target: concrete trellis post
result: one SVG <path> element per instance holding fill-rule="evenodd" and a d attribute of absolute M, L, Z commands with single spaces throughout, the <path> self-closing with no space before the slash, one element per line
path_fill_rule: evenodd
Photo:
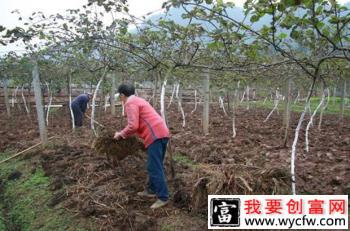
<path fill-rule="evenodd" d="M 4 96 L 5 103 L 7 114 L 7 115 L 10 119 L 11 115 L 10 106 L 8 92 L 8 81 L 6 75 L 4 80 L 3 80 Z"/>
<path fill-rule="evenodd" d="M 34 62 L 34 65 L 32 73 L 33 79 L 33 83 L 35 98 L 37 115 L 38 119 L 40 136 L 43 145 L 46 145 L 48 140 L 47 133 L 47 129 L 45 123 L 45 119 L 42 101 L 42 94 L 40 84 L 39 71 L 37 62 Z"/>
<path fill-rule="evenodd" d="M 210 75 L 209 70 L 207 70 L 204 72 L 203 79 L 203 91 L 204 95 L 203 100 L 203 116 L 202 121 L 203 133 L 205 134 L 209 134 L 209 112 L 210 94 Z"/>

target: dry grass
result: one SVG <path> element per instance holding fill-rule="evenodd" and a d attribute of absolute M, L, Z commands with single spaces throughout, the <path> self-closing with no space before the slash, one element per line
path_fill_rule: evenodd
<path fill-rule="evenodd" d="M 144 145 L 140 140 L 135 137 L 131 137 L 126 139 L 114 140 L 112 132 L 105 132 L 93 141 L 92 148 L 99 154 L 106 155 L 108 160 L 114 165 L 117 165 L 119 161 L 123 160 L 128 156 L 138 154 L 140 150 L 144 150 Z"/>

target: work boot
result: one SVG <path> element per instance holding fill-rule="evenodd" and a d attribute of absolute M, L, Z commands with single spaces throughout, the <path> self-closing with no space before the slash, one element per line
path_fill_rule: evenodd
<path fill-rule="evenodd" d="M 159 199 L 157 199 L 156 202 L 153 203 L 150 208 L 153 209 L 157 209 L 162 207 L 168 204 L 168 199 L 167 201 L 163 201 Z"/>
<path fill-rule="evenodd" d="M 156 194 L 152 193 L 147 190 L 143 190 L 145 191 L 139 192 L 137 194 L 138 196 L 152 198 L 156 197 Z"/>

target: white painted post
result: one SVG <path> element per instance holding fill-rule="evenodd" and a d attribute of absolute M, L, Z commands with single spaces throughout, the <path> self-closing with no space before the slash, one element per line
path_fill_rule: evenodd
<path fill-rule="evenodd" d="M 326 103 L 324 103 L 321 109 L 319 121 L 318 128 L 318 130 L 321 130 L 321 127 L 323 118 L 323 114 L 326 109 L 328 106 L 330 99 L 330 91 L 327 87 L 325 90 L 327 95 L 327 99 Z"/>
<path fill-rule="evenodd" d="M 69 81 L 68 85 L 69 83 L 68 89 L 69 87 L 68 91 L 69 89 L 69 105 L 71 117 L 72 123 L 72 128 L 74 132 L 75 128 L 75 119 L 72 107 L 72 95 L 71 80 L 71 72 L 69 72 Z"/>
<path fill-rule="evenodd" d="M 191 112 L 192 115 L 196 110 L 197 108 L 197 91 L 195 88 L 194 92 L 195 100 L 194 105 L 195 103 L 194 108 Z"/>
<path fill-rule="evenodd" d="M 295 135 L 294 140 L 292 145 L 291 158 L 291 172 L 292 190 L 292 194 L 295 195 L 296 193 L 296 186 L 295 169 L 295 161 L 296 151 L 297 141 L 299 136 L 299 132 L 305 115 L 306 108 L 305 106 L 304 110 L 301 115 L 299 119 L 297 127 L 295 131 Z"/>
<path fill-rule="evenodd" d="M 23 102 L 27 115 L 29 115 L 30 112 L 26 102 L 26 99 L 24 93 L 24 86 L 22 86 L 21 91 L 22 98 Z"/>
<path fill-rule="evenodd" d="M 313 120 L 316 114 L 319 109 L 323 104 L 325 99 L 325 93 L 324 91 L 320 102 L 316 109 L 314 111 L 310 119 L 308 124 L 307 125 L 305 133 L 305 148 L 306 152 L 309 152 L 309 144 L 308 135 L 310 126 L 313 124 Z"/>
<path fill-rule="evenodd" d="M 95 129 L 94 123 L 95 119 L 95 115 L 96 101 L 97 93 L 102 82 L 104 77 L 104 75 L 103 75 L 98 82 L 95 90 L 93 96 L 92 103 L 91 120 L 90 119 L 91 128 L 93 131 L 95 135 L 97 135 Z"/>
<path fill-rule="evenodd" d="M 178 106 L 182 116 L 183 121 L 182 126 L 183 127 L 187 126 L 186 125 L 186 123 L 185 114 L 182 106 L 181 99 L 179 96 L 179 88 L 180 84 L 177 85 L 176 97 L 178 102 Z"/>
<path fill-rule="evenodd" d="M 174 95 L 176 90 L 176 84 L 174 84 L 173 87 L 172 94 L 168 105 L 167 108 L 169 108 L 173 100 Z"/>
<path fill-rule="evenodd" d="M 46 120 L 46 124 L 48 127 L 49 121 L 49 115 L 50 109 L 52 102 L 52 91 L 50 91 L 49 86 L 50 85 L 46 82 L 47 88 L 48 90 L 48 94 L 50 94 L 49 101 L 48 105 L 47 105 Z"/>

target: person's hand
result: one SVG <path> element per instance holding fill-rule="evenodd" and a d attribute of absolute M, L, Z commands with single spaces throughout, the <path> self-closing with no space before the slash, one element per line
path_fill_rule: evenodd
<path fill-rule="evenodd" d="M 117 131 L 116 133 L 115 131 L 114 138 L 114 139 L 119 140 L 122 138 L 121 133 Z"/>

